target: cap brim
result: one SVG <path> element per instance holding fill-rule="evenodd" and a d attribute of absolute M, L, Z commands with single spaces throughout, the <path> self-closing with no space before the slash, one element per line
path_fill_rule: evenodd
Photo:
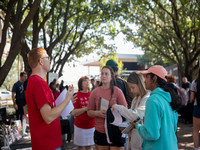
<path fill-rule="evenodd" d="M 147 70 L 143 71 L 141 71 L 141 74 L 146 74 L 151 73 Z"/>

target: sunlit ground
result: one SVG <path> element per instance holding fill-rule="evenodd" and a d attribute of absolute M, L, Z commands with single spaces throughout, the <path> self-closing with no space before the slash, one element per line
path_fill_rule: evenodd
<path fill-rule="evenodd" d="M 192 135 L 192 131 L 193 129 L 192 124 L 185 124 L 179 121 L 177 130 L 178 146 L 179 150 L 193 150 L 193 144 Z"/>

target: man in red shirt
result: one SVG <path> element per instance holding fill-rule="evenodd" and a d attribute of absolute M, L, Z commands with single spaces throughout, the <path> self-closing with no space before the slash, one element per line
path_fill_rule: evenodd
<path fill-rule="evenodd" d="M 50 71 L 50 62 L 49 57 L 45 49 L 41 48 L 33 48 L 29 53 L 28 61 L 30 66 L 32 70 L 32 74 L 29 78 L 27 87 L 26 92 L 26 99 L 28 108 L 29 122 L 31 137 L 32 150 L 51 150 L 60 149 L 62 144 L 61 133 L 61 129 L 59 117 L 62 112 L 69 102 L 73 95 L 74 91 L 73 86 L 69 86 L 65 99 L 59 106 L 55 106 L 55 101 L 52 93 L 48 85 L 43 78 L 48 71 Z"/>

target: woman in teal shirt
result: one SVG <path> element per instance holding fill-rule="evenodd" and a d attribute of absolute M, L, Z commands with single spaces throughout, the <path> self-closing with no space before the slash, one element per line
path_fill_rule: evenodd
<path fill-rule="evenodd" d="M 143 140 L 142 147 L 143 150 L 178 150 L 176 134 L 178 117 L 177 109 L 179 108 L 180 104 L 180 102 L 178 96 L 173 89 L 171 89 L 167 86 L 167 82 L 166 75 L 167 77 L 167 72 L 164 67 L 158 65 L 150 67 L 147 71 L 142 72 L 146 77 L 145 83 L 146 89 L 147 89 L 151 91 L 150 97 L 147 99 L 146 106 L 144 121 L 143 125 L 135 123 L 133 123 L 134 126 L 138 131 Z"/>

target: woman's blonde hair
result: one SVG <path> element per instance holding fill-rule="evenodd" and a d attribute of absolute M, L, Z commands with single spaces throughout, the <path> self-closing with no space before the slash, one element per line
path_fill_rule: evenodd
<path fill-rule="evenodd" d="M 127 80 L 127 82 L 134 84 L 137 84 L 139 89 L 139 94 L 141 98 L 147 93 L 147 91 L 145 87 L 145 83 L 144 82 L 145 80 L 143 76 L 140 72 L 132 72 L 129 76 Z"/>

